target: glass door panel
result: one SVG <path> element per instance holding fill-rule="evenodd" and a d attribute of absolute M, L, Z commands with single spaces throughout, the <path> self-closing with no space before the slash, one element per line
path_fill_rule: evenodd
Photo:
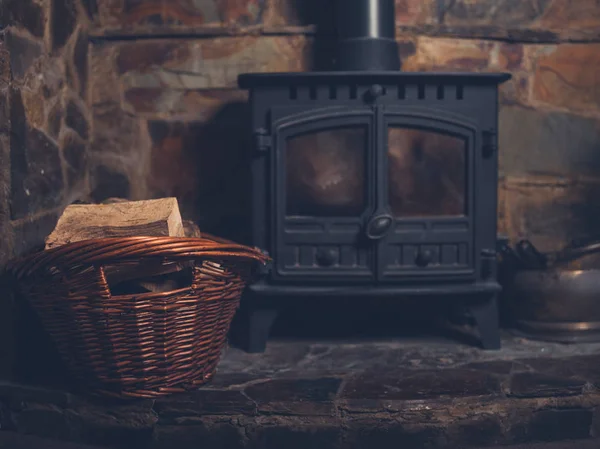
<path fill-rule="evenodd" d="M 467 195 L 467 141 L 463 138 L 422 129 L 393 126 L 389 126 L 388 133 L 389 201 L 392 214 L 398 218 L 455 216 L 466 216 L 468 200 Z"/>
<path fill-rule="evenodd" d="M 368 143 L 368 128 L 361 125 L 322 130 L 290 136 L 286 140 L 286 216 L 333 217 L 359 217 L 366 208 L 366 166 Z"/>

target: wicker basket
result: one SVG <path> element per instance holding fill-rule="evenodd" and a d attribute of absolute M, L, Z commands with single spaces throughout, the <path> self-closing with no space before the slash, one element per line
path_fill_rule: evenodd
<path fill-rule="evenodd" d="M 196 387 L 210 380 L 214 373 L 242 292 L 256 263 L 266 263 L 267 258 L 257 250 L 216 238 L 131 237 L 87 240 L 44 251 L 12 263 L 9 269 L 19 282 L 20 289 L 36 311 L 78 386 L 92 393 L 121 397 L 155 397 Z M 186 266 L 192 284 L 170 291 L 123 294 L 112 294 L 106 274 L 133 267 L 145 266 L 140 263 L 167 271 L 176 271 Z"/>

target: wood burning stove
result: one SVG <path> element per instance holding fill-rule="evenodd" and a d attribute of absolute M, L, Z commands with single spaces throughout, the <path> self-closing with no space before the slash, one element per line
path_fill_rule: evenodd
<path fill-rule="evenodd" d="M 261 280 L 249 288 L 248 350 L 255 352 L 264 350 L 271 323 L 276 315 L 271 298 L 297 296 L 447 296 L 467 303 L 479 329 L 484 348 L 499 348 L 496 267 L 497 178 L 498 174 L 497 122 L 498 84 L 511 78 L 508 74 L 480 73 L 401 73 L 398 48 L 394 38 L 394 0 L 338 0 L 337 9 L 339 41 L 334 70 L 322 72 L 242 74 L 238 85 L 250 91 L 251 121 L 255 144 L 252 166 L 253 190 L 253 244 L 268 252 L 274 261 Z"/>

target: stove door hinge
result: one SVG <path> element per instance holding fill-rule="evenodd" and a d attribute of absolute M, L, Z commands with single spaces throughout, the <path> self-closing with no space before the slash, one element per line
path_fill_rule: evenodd
<path fill-rule="evenodd" d="M 263 153 L 269 150 L 272 146 L 272 137 L 265 128 L 260 128 L 255 130 L 254 134 L 255 148 L 259 153 Z"/>
<path fill-rule="evenodd" d="M 484 158 L 488 158 L 494 155 L 497 151 L 497 132 L 491 129 L 489 130 L 484 130 L 482 133 L 482 154 Z"/>

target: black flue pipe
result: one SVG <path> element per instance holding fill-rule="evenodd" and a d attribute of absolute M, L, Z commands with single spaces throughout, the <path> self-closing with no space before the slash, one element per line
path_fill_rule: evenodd
<path fill-rule="evenodd" d="M 398 46 L 395 39 L 395 9 L 394 0 L 335 0 L 335 6 L 336 26 L 338 39 L 335 66 L 338 71 L 397 71 L 401 69 L 401 64 Z"/>

